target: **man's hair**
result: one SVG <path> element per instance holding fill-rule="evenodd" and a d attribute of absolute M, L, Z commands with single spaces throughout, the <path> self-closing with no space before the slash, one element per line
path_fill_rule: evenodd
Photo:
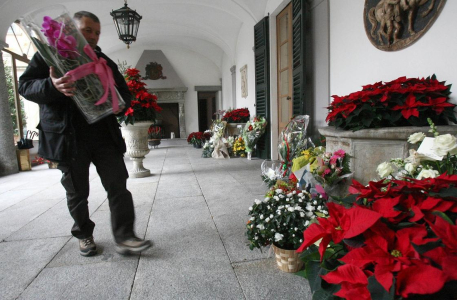
<path fill-rule="evenodd" d="M 87 11 L 79 11 L 74 14 L 73 18 L 77 20 L 81 20 L 82 17 L 87 17 L 93 20 L 94 22 L 99 23 L 100 23 L 100 21 L 98 17 L 92 13 Z"/>

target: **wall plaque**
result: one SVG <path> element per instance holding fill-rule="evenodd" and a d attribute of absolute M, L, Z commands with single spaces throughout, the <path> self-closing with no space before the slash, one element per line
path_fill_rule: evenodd
<path fill-rule="evenodd" d="M 384 51 L 395 51 L 403 49 L 409 46 L 419 39 L 432 25 L 445 5 L 446 0 L 365 0 L 364 17 L 364 24 L 366 33 L 371 43 L 377 48 Z"/>

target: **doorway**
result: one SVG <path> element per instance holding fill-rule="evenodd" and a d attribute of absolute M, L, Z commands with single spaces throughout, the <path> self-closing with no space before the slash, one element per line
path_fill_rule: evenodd
<path fill-rule="evenodd" d="M 277 68 L 278 72 L 277 76 L 278 80 L 277 96 L 278 118 L 278 132 L 284 129 L 293 116 L 292 87 L 292 10 L 292 5 L 290 2 L 278 15 L 276 18 L 277 34 Z"/>
<path fill-rule="evenodd" d="M 198 92 L 198 126 L 200 133 L 211 128 L 213 117 L 216 111 L 216 92 Z"/>

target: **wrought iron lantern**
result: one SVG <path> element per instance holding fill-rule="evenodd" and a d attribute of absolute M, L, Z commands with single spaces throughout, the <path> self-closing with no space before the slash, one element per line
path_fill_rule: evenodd
<path fill-rule="evenodd" d="M 110 14 L 113 18 L 114 23 L 120 40 L 121 40 L 126 44 L 129 49 L 129 45 L 136 40 L 136 38 L 140 22 L 142 18 L 135 10 L 130 9 L 127 5 L 127 0 L 123 0 L 125 1 L 125 6 L 117 10 L 113 10 Z"/>

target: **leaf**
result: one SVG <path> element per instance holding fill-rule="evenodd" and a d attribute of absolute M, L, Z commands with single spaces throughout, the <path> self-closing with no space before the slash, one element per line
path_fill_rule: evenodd
<path fill-rule="evenodd" d="M 317 291 L 313 294 L 313 296 L 312 300 L 331 300 L 335 299 L 335 296 L 333 294 L 339 291 L 340 287 L 341 286 L 335 285 L 330 285 L 330 287 L 325 289 L 321 289 Z"/>
<path fill-rule="evenodd" d="M 372 276 L 368 278 L 368 289 L 371 295 L 372 300 L 394 300 L 395 284 L 392 285 L 390 293 L 384 289 L 384 287 L 376 280 L 375 276 Z"/>
<path fill-rule="evenodd" d="M 320 276 L 320 275 L 324 275 L 327 274 L 327 270 L 321 268 L 320 262 L 318 261 L 308 261 L 305 266 L 306 278 L 308 279 L 310 288 L 313 293 L 321 289 L 322 289 L 321 282 L 322 284 L 322 280 Z"/>
<path fill-rule="evenodd" d="M 431 242 L 421 245 L 417 245 L 411 242 L 411 244 L 416 251 L 420 254 L 422 254 L 434 249 L 443 245 L 441 242 L 441 240 L 437 240 L 439 241 Z"/>
<path fill-rule="evenodd" d="M 348 196 L 343 198 L 339 199 L 342 203 L 347 204 L 348 204 L 352 205 L 356 200 L 358 196 L 357 194 L 352 194 Z"/>
<path fill-rule="evenodd" d="M 451 188 L 446 188 L 442 189 L 438 192 L 430 192 L 430 195 L 434 196 L 443 197 L 441 198 L 452 197 L 457 198 L 457 188 L 455 187 Z"/>
<path fill-rule="evenodd" d="M 453 225 L 454 225 L 453 221 L 444 213 L 440 211 L 434 211 L 431 213 L 440 217 L 450 224 Z"/>

